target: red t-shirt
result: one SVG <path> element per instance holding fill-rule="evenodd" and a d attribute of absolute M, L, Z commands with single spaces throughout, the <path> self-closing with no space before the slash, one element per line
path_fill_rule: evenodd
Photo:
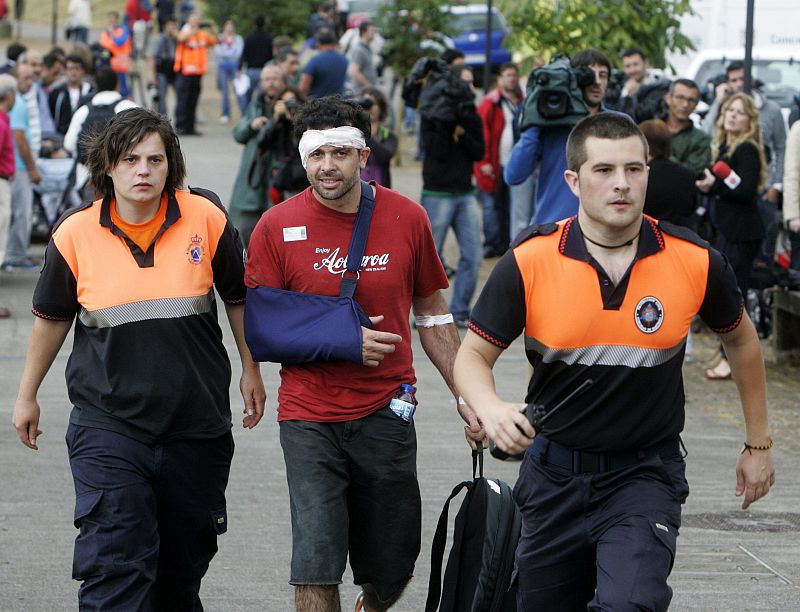
<path fill-rule="evenodd" d="M 283 365 L 281 372 L 278 420 L 341 421 L 360 418 L 386 405 L 401 384 L 416 382 L 412 361 L 409 315 L 413 297 L 426 297 L 448 286 L 447 279 L 436 251 L 428 218 L 423 208 L 411 200 L 391 190 L 377 186 L 374 211 L 355 297 L 368 316 L 384 315 L 385 319 L 375 329 L 399 334 L 403 339 L 394 352 L 388 355 L 376 369 L 346 361 L 324 361 L 301 365 Z M 341 213 L 322 205 L 308 188 L 296 196 L 268 210 L 256 226 L 249 245 L 245 281 L 249 287 L 261 285 L 293 291 L 331 296 L 338 296 L 356 213 Z"/>

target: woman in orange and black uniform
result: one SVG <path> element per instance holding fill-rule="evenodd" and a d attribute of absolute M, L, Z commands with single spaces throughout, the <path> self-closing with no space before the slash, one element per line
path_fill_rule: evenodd
<path fill-rule="evenodd" d="M 729 98 L 723 106 L 716 124 L 712 147 L 712 160 L 726 162 L 732 171 L 726 182 L 705 169 L 705 178 L 695 182 L 699 190 L 717 196 L 712 212 L 712 219 L 717 231 L 716 248 L 726 256 L 736 276 L 739 289 L 745 299 L 749 283 L 751 270 L 764 236 L 764 229 L 757 206 L 757 194 L 765 182 L 767 166 L 761 141 L 758 112 L 751 97 L 743 93 L 736 93 Z M 715 368 L 706 370 L 706 377 L 712 379 L 725 379 L 730 377 L 730 367 L 724 356 Z M 735 172 L 740 181 L 732 177 Z"/>

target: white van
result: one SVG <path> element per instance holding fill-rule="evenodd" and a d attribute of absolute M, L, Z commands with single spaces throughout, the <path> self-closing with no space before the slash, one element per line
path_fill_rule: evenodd
<path fill-rule="evenodd" d="M 753 62 L 752 73 L 753 77 L 762 83 L 760 90 L 768 99 L 772 100 L 781 106 L 786 117 L 795 103 L 795 96 L 800 96 L 800 46 L 794 50 L 771 47 L 755 47 L 752 53 Z M 706 49 L 697 53 L 687 69 L 680 76 L 695 80 L 703 93 L 713 93 L 713 79 L 719 75 L 724 75 L 726 66 L 733 61 L 744 61 L 744 48 L 732 48 L 728 49 Z"/>

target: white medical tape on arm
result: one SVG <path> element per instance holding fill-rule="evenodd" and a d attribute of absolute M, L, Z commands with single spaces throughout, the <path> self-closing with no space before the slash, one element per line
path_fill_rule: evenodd
<path fill-rule="evenodd" d="M 442 315 L 422 316 L 415 316 L 414 321 L 417 327 L 427 328 L 431 328 L 435 326 L 450 324 L 454 323 L 454 319 L 452 314 L 446 314 Z"/>
<path fill-rule="evenodd" d="M 324 146 L 345 147 L 350 147 L 361 150 L 367 146 L 362 132 L 357 128 L 350 126 L 339 126 L 341 127 L 330 128 L 322 130 L 306 130 L 303 134 L 299 142 L 298 147 L 303 167 L 307 168 L 307 160 L 310 154 L 315 151 Z"/>

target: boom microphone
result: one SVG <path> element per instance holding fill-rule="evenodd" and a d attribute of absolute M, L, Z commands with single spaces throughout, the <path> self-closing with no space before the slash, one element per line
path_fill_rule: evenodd
<path fill-rule="evenodd" d="M 727 187 L 732 190 L 736 189 L 741 183 L 741 177 L 733 171 L 729 164 L 722 160 L 718 160 L 712 167 L 712 173 L 724 182 Z"/>

